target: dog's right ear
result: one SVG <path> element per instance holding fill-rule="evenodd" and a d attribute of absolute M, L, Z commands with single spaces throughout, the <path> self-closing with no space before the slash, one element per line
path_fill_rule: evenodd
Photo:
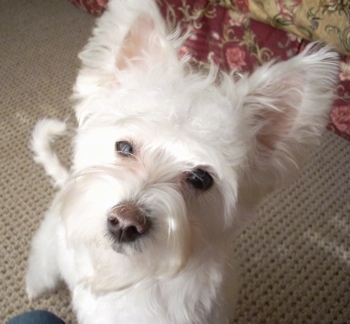
<path fill-rule="evenodd" d="M 155 24 L 152 18 L 146 14 L 142 14 L 137 17 L 130 29 L 123 40 L 116 57 L 115 66 L 118 71 L 122 71 L 134 67 L 147 71 L 149 64 L 161 61 L 164 50 L 160 36 L 156 31 Z"/>
<path fill-rule="evenodd" d="M 80 125 L 90 115 L 101 111 L 103 104 L 99 103 L 93 104 L 95 98 L 110 97 L 108 93 L 111 89 L 114 93 L 122 88 L 133 88 L 135 80 L 143 80 L 142 76 L 149 76 L 149 71 L 153 70 L 158 66 L 158 70 L 173 66 L 177 59 L 177 52 L 172 43 L 168 41 L 168 32 L 164 21 L 154 1 L 145 0 L 139 1 L 122 1 L 110 1 L 107 10 L 99 20 L 88 43 L 79 55 L 82 64 L 74 88 L 73 99 L 82 103 L 76 106 L 76 115 Z"/>
<path fill-rule="evenodd" d="M 141 1 L 111 1 L 108 9 L 99 20 L 88 43 L 79 55 L 82 65 L 75 86 L 75 96 L 83 98 L 94 92 L 111 87 L 115 87 L 122 85 L 122 78 L 123 72 L 129 73 L 132 68 L 142 72 L 147 72 L 150 68 L 175 55 L 165 40 L 167 36 L 166 27 L 156 6 L 152 1 L 143 0 Z"/>

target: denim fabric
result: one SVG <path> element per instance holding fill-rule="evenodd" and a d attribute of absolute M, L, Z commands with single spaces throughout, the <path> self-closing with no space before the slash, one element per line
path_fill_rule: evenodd
<path fill-rule="evenodd" d="M 36 311 L 32 311 L 26 312 L 15 317 L 11 319 L 6 323 L 8 324 L 65 324 L 65 322 L 52 313 L 51 313 L 47 311 L 39 310 L 34 310 Z"/>

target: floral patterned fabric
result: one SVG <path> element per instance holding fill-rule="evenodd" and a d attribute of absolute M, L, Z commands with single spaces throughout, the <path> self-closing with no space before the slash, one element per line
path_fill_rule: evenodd
<path fill-rule="evenodd" d="M 260 21 L 267 22 L 273 26 L 280 28 L 293 33 L 307 40 L 316 40 L 320 39 L 326 43 L 330 43 L 334 45 L 338 51 L 345 55 L 350 55 L 350 0 L 277 0 L 273 1 L 257 0 L 249 0 L 250 12 L 251 17 Z"/>
<path fill-rule="evenodd" d="M 309 1 L 293 0 L 276 0 L 272 1 L 246 0 L 157 0 L 160 6 L 161 11 L 172 27 L 179 25 L 185 30 L 190 29 L 191 35 L 182 48 L 182 53 L 190 53 L 195 63 L 206 65 L 210 59 L 227 71 L 234 70 L 241 72 L 250 72 L 257 66 L 272 59 L 287 59 L 295 55 L 304 48 L 309 40 L 319 36 L 308 37 L 295 29 L 299 29 L 306 33 L 306 25 L 313 33 L 322 25 L 321 21 L 331 12 L 342 17 L 346 14 L 343 7 L 334 5 L 338 2 L 334 0 L 313 0 Z M 350 140 L 350 56 L 344 56 L 341 63 L 340 82 L 338 89 L 338 98 L 335 103 L 330 116 L 331 120 L 328 128 L 346 139 Z M 108 0 L 68 0 L 95 15 L 100 15 Z M 293 20 L 294 14 L 299 11 L 299 6 L 314 14 L 310 19 L 318 22 L 317 29 L 315 22 L 313 29 L 308 24 L 302 25 L 299 20 Z M 251 18 L 252 17 L 269 22 L 275 25 L 279 24 L 285 29 L 293 32 L 286 32 Z M 273 15 L 270 8 L 277 8 L 279 14 Z M 319 11 L 311 5 L 320 2 Z M 257 7 L 261 16 L 257 17 Z M 346 28 L 340 32 L 345 35 Z M 343 0 L 342 5 L 350 1 Z M 253 9 L 256 14 L 251 14 Z M 350 42 L 350 35 L 347 41 Z"/>
<path fill-rule="evenodd" d="M 67 0 L 69 1 L 87 12 L 96 16 L 100 16 L 104 10 L 107 4 L 108 0 Z"/>

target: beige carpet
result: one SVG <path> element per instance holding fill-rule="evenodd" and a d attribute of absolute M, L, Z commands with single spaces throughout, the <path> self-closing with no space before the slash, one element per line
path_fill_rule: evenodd
<path fill-rule="evenodd" d="M 88 37 L 94 18 L 63 0 L 48 1 L 42 0 L 0 0 L 0 127 L 1 132 L 0 151 L 1 174 L 0 197 L 1 272 L 0 276 L 0 322 L 4 323 L 11 316 L 29 309 L 48 309 L 63 317 L 67 323 L 74 323 L 67 292 L 64 288 L 31 304 L 26 299 L 23 280 L 30 240 L 53 194 L 51 186 L 42 169 L 33 163 L 28 147 L 30 133 L 36 120 L 45 116 L 64 118 L 71 115 L 69 97 L 78 65 L 76 55 Z M 328 132 L 323 139 L 323 145 L 315 154 L 313 160 L 291 188 L 269 197 L 260 209 L 258 220 L 243 232 L 238 242 L 237 251 L 241 258 L 242 288 L 236 318 L 236 323 L 350 323 L 350 143 Z M 58 143 L 63 155 L 67 157 L 69 153 L 68 140 Z"/>

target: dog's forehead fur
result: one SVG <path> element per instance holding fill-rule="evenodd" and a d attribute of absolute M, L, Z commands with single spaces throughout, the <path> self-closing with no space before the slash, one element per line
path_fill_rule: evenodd
<path fill-rule="evenodd" d="M 115 85 L 103 90 L 107 95 L 89 99 L 79 103 L 85 107 L 89 105 L 89 115 L 85 117 L 78 131 L 78 139 L 76 143 L 81 147 L 76 152 L 89 151 L 95 156 L 104 156 L 90 151 L 94 143 L 99 151 L 107 150 L 114 154 L 114 142 L 122 140 L 128 140 L 140 148 L 140 153 L 146 150 L 155 153 L 160 150 L 169 154 L 178 161 L 194 165 L 202 164 L 211 166 L 221 176 L 222 170 L 228 166 L 235 166 L 241 164 L 244 153 L 244 142 L 242 134 L 242 116 L 239 112 L 240 107 L 233 107 L 232 102 L 222 92 L 213 75 L 193 74 L 186 74 L 184 71 L 161 76 L 157 74 L 160 72 L 154 69 L 145 75 L 140 73 L 135 68 L 136 80 L 131 84 L 122 81 L 122 86 Z M 91 159 L 85 159 L 77 158 L 91 163 Z M 87 146 L 83 149 L 85 141 Z M 132 69 L 127 73 L 133 73 Z"/>

